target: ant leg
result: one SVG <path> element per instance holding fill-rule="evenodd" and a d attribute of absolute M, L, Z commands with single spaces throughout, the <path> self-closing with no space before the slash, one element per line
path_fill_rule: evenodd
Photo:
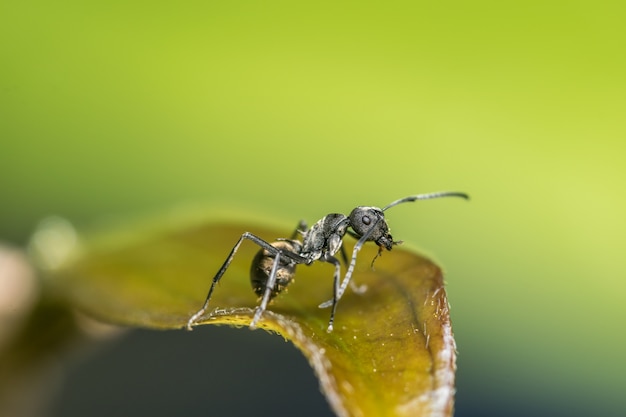
<path fill-rule="evenodd" d="M 293 232 L 288 239 L 286 238 L 280 238 L 276 240 L 294 240 L 300 236 L 304 235 L 306 233 L 307 229 L 307 225 L 305 221 L 304 220 L 300 220 Z"/>
<path fill-rule="evenodd" d="M 340 253 L 341 253 L 342 260 L 345 266 L 349 265 L 348 264 L 347 254 L 344 246 L 342 245 L 340 249 Z"/>
<path fill-rule="evenodd" d="M 364 243 L 367 242 L 375 227 L 379 220 L 377 220 L 367 232 L 362 236 L 358 240 L 354 247 L 352 257 L 348 269 L 339 289 L 336 295 L 336 299 L 326 301 L 318 306 L 320 308 L 326 308 L 334 304 L 341 298 L 347 287 L 350 282 L 354 269 L 358 253 L 361 249 Z"/>
<path fill-rule="evenodd" d="M 257 308 L 254 316 L 252 321 L 249 326 L 251 330 L 256 328 L 256 324 L 260 319 L 263 313 L 266 309 L 267 305 L 269 301 L 276 282 L 276 276 L 281 254 L 282 253 L 279 249 L 275 256 L 270 275 L 266 284 L 265 291 L 262 300 L 260 304 Z"/>
<path fill-rule="evenodd" d="M 364 285 L 358 285 L 352 281 L 350 283 L 350 288 L 357 294 L 364 294 L 367 289 L 367 285 L 363 284 Z M 344 265 L 348 266 L 348 262 L 347 255 L 345 249 L 345 248 L 342 244 L 341 249 L 341 254 Z M 359 236 L 355 233 L 352 231 L 348 230 L 347 233 L 358 240 Z M 372 265 L 373 267 L 373 263 L 372 261 Z"/>
<path fill-rule="evenodd" d="M 273 253 L 278 253 L 279 250 L 264 240 L 246 231 L 239 239 L 233 248 L 225 261 L 213 279 L 207 296 L 201 309 L 191 316 L 186 325 L 186 330 L 192 330 L 193 323 L 206 313 L 212 294 L 217 284 L 228 268 L 241 244 L 245 239 L 250 240 L 265 249 Z M 293 259 L 299 261 L 294 255 Z"/>
<path fill-rule="evenodd" d="M 375 229 L 380 219 L 377 219 L 374 223 L 364 235 L 358 240 L 353 249 L 353 252 L 349 267 L 342 283 L 338 294 L 337 295 L 337 299 L 340 299 L 345 291 L 350 281 L 355 266 L 358 253 L 361 249 L 364 243 L 368 241 L 370 236 Z"/>
<path fill-rule="evenodd" d="M 357 285 L 354 281 L 350 281 L 350 287 L 352 291 L 356 294 L 360 295 L 365 293 L 367 290 L 368 286 L 365 284 Z"/>
<path fill-rule="evenodd" d="M 292 240 L 297 239 L 298 235 L 302 235 L 306 232 L 307 228 L 307 224 L 304 220 L 300 220 L 296 228 L 292 234 L 290 238 Z"/>
<path fill-rule="evenodd" d="M 334 319 L 335 314 L 338 300 L 337 296 L 339 289 L 339 285 L 341 277 L 341 264 L 339 260 L 332 256 L 326 255 L 325 257 L 320 259 L 320 260 L 325 262 L 332 263 L 335 267 L 333 282 L 333 291 L 332 308 L 328 326 L 327 331 L 329 333 L 333 331 L 333 327 Z"/>

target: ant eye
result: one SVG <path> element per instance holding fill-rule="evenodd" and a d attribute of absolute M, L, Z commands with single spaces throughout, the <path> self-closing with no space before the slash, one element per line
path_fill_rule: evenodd
<path fill-rule="evenodd" d="M 363 216 L 361 220 L 362 220 L 363 224 L 368 225 L 372 224 L 371 223 L 371 220 L 369 216 Z"/>

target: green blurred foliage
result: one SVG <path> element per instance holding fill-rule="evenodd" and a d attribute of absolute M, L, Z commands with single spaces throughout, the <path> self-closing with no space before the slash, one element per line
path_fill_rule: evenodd
<path fill-rule="evenodd" d="M 295 223 L 302 217 L 311 222 L 331 211 L 346 212 L 358 204 L 383 205 L 404 195 L 445 189 L 465 191 L 473 196 L 469 205 L 443 199 L 395 208 L 388 215 L 395 237 L 432 253 L 446 266 L 452 312 L 460 354 L 459 365 L 486 394 L 521 395 L 554 403 L 596 403 L 598 412 L 623 409 L 626 366 L 621 350 L 626 341 L 620 325 L 626 316 L 624 249 L 626 197 L 622 187 L 626 178 L 626 54 L 625 6 L 620 1 L 576 1 L 393 3 L 276 2 L 1 2 L 0 12 L 0 237 L 23 243 L 39 219 L 48 214 L 64 215 L 80 226 L 113 217 L 158 210 L 190 202 L 251 210 Z"/>

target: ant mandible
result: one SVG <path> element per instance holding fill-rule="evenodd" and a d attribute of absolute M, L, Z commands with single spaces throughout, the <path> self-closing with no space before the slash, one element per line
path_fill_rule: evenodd
<path fill-rule="evenodd" d="M 186 326 L 187 330 L 191 330 L 196 321 L 207 311 L 212 294 L 217 284 L 227 270 L 240 246 L 244 240 L 249 240 L 262 247 L 251 263 L 250 277 L 253 290 L 261 299 L 249 327 L 254 329 L 270 301 L 287 287 L 295 275 L 296 266 L 300 264 L 309 265 L 316 261 L 331 263 L 335 268 L 334 275 L 333 298 L 319 305 L 320 308 L 332 307 L 327 331 L 332 332 L 337 304 L 350 282 L 354 269 L 358 253 L 366 241 L 374 241 L 380 248 L 371 265 L 384 249 L 389 250 L 402 241 L 393 241 L 383 213 L 388 209 L 402 203 L 444 197 L 457 197 L 469 199 L 467 194 L 460 192 L 437 192 L 406 197 L 395 201 L 382 208 L 365 206 L 360 206 L 353 209 L 349 216 L 337 213 L 328 214 L 307 230 L 305 222 L 301 221 L 290 239 L 280 239 L 270 243 L 249 232 L 243 233 L 214 277 L 203 307 L 190 317 Z M 341 263 L 334 255 L 341 249 L 344 263 L 348 263 L 342 245 L 342 239 L 347 234 L 358 240 L 353 249 L 349 265 L 343 280 L 340 280 Z M 302 241 L 296 239 L 297 235 L 302 235 Z"/>

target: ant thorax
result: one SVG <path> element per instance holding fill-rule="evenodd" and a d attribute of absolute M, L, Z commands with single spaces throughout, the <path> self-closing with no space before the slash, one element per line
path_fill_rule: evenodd
<path fill-rule="evenodd" d="M 338 213 L 331 213 L 321 219 L 312 226 L 309 230 L 305 232 L 303 239 L 303 246 L 300 255 L 308 259 L 308 264 L 327 256 L 332 256 L 338 252 L 341 247 L 343 238 L 351 221 L 345 215 Z"/>

